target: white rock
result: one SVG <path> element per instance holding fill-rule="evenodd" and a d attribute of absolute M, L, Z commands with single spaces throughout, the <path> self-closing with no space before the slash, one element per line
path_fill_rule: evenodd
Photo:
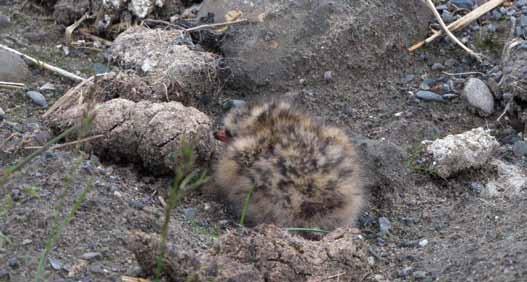
<path fill-rule="evenodd" d="M 463 91 L 463 95 L 469 104 L 473 107 L 477 109 L 479 114 L 483 116 L 487 116 L 491 115 L 494 111 L 494 98 L 489 88 L 484 82 L 479 79 L 475 78 L 470 78 L 465 84 Z"/>
<path fill-rule="evenodd" d="M 433 163 L 431 169 L 435 171 L 439 176 L 446 178 L 451 176 L 465 169 L 480 167 L 486 164 L 495 149 L 499 144 L 493 136 L 487 131 L 482 128 L 477 128 L 457 135 L 449 135 L 445 138 L 436 140 L 427 146 L 427 152 L 433 156 Z"/>
<path fill-rule="evenodd" d="M 0 107 L 0 121 L 1 121 L 5 118 L 5 114 L 4 110 Z"/>
<path fill-rule="evenodd" d="M 492 180 L 487 183 L 481 193 L 482 197 L 497 197 L 501 195 L 513 196 L 518 195 L 522 193 L 527 193 L 527 171 L 515 165 L 509 164 L 499 160 L 494 160 L 490 163 L 497 168 L 497 172 L 498 174 L 497 178 Z"/>

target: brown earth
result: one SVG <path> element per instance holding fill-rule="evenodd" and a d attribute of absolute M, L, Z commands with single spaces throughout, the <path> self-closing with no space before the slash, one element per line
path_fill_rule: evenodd
<path fill-rule="evenodd" d="M 527 277 L 527 208 L 525 196 L 484 199 L 470 189 L 471 182 L 485 182 L 493 173 L 485 170 L 468 172 L 450 180 L 436 179 L 418 165 L 420 142 L 482 126 L 503 127 L 494 122 L 499 114 L 484 119 L 470 113 L 461 99 L 446 103 L 425 103 L 416 100 L 408 91 L 415 91 L 421 77 L 437 77 L 442 73 L 430 69 L 430 63 L 454 58 L 463 63 L 465 55 L 449 44 L 436 42 L 433 46 L 411 55 L 403 52 L 402 46 L 383 55 L 398 57 L 387 64 L 384 59 L 374 57 L 367 63 L 386 70 L 382 72 L 331 69 L 337 59 L 329 55 L 321 59 L 326 66 L 285 83 L 285 88 L 295 93 L 300 103 L 315 115 L 349 130 L 351 135 L 384 140 L 400 147 L 390 147 L 362 141 L 370 159 L 369 166 L 382 174 L 372 181 L 371 204 L 361 220 L 360 227 L 364 241 L 359 245 L 368 249 L 359 256 L 365 270 L 370 267 L 376 281 L 382 281 L 381 276 L 390 281 L 420 280 L 433 281 L 525 281 Z M 118 281 L 122 275 L 140 276 L 141 272 L 127 242 L 129 231 L 137 229 L 147 233 L 159 233 L 163 215 L 163 205 L 170 179 L 153 178 L 139 168 L 98 162 L 98 158 L 67 149 L 49 152 L 39 157 L 0 192 L 4 195 L 0 201 L 0 230 L 8 239 L 0 237 L 0 281 L 29 281 L 33 279 L 40 255 L 52 231 L 56 206 L 64 199 L 64 208 L 59 214 L 64 216 L 73 205 L 74 199 L 87 187 L 92 187 L 86 200 L 50 255 L 55 264 L 62 264 L 57 271 L 47 262 L 45 276 L 51 281 Z M 20 1 L 13 1 L 15 5 L 3 5 L 0 0 L 0 14 L 9 15 L 13 22 L 1 31 L 0 42 L 71 71 L 78 71 L 86 76 L 93 73 L 93 63 L 103 63 L 103 54 L 86 49 L 72 49 L 68 57 L 56 46 L 63 43 L 63 31 L 46 18 L 48 14 L 32 7 L 19 11 Z M 181 206 L 175 211 L 170 229 L 170 242 L 196 252 L 206 252 L 223 233 L 241 232 L 221 206 L 197 192 L 187 196 Z M 41 144 L 47 137 L 40 117 L 44 110 L 34 105 L 19 91 L 0 89 L 0 105 L 8 115 L 5 121 L 0 121 L 0 144 L 14 133 L 19 133 L 0 148 L 0 169 L 12 164 L 33 151 L 23 147 Z M 35 89 L 47 82 L 55 83 L 57 90 L 44 93 L 50 105 L 74 84 L 70 81 L 33 67 L 30 88 Z M 227 88 L 221 99 L 275 95 L 274 89 L 260 88 L 254 94 Z M 377 217 L 387 217 L 392 225 L 391 231 L 384 235 L 378 234 Z M 485 71 L 485 67 L 469 62 L 461 64 L 464 71 Z M 503 147 L 499 156 L 526 166 L 515 158 Z M 334 71 L 332 82 L 325 82 L 322 70 Z M 406 74 L 414 74 L 417 78 L 409 83 L 404 80 Z M 213 104 L 211 112 L 220 113 L 219 105 Z M 101 253 L 93 258 L 86 255 L 91 252 Z M 293 83 L 304 77 L 306 84 Z"/>

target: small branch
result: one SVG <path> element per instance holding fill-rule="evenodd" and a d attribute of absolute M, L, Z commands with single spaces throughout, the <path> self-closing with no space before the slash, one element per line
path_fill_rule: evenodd
<path fill-rule="evenodd" d="M 454 22 L 448 25 L 448 30 L 453 32 L 461 29 L 473 22 L 479 18 L 483 15 L 489 12 L 495 8 L 503 4 L 506 0 L 490 0 Z M 433 34 L 429 37 L 424 40 L 413 45 L 413 46 L 407 49 L 412 52 L 430 43 L 444 34 L 441 30 Z"/>
<path fill-rule="evenodd" d="M 39 60 L 22 53 L 18 51 L 8 47 L 2 44 L 0 44 L 0 48 L 10 52 L 18 55 L 45 69 L 46 69 L 63 76 L 73 80 L 79 81 L 83 81 L 85 79 L 72 73 L 58 67 L 51 65 Z"/>
<path fill-rule="evenodd" d="M 26 87 L 24 83 L 8 82 L 0 81 L 0 87 L 9 88 L 13 88 L 17 89 L 24 88 Z"/>
<path fill-rule="evenodd" d="M 81 139 L 74 141 L 56 145 L 51 147 L 50 150 L 57 149 L 58 149 L 72 145 L 74 145 L 87 142 L 93 140 L 104 137 L 104 135 L 100 134 L 102 135 L 97 135 Z M 43 147 L 41 146 L 27 146 L 29 147 L 24 147 L 24 149 L 40 149 Z"/>
<path fill-rule="evenodd" d="M 88 13 L 85 13 L 83 16 L 71 25 L 66 28 L 65 33 L 65 37 L 66 45 L 70 45 L 72 41 L 72 35 L 75 30 L 79 25 L 87 19 L 88 19 Z"/>
<path fill-rule="evenodd" d="M 504 110 L 502 114 L 498 117 L 496 121 L 499 122 L 504 115 L 509 111 L 512 101 L 511 99 L 506 105 Z"/>
<path fill-rule="evenodd" d="M 482 55 L 477 53 L 473 51 L 462 43 L 457 37 L 455 37 L 443 21 L 432 0 L 426 0 L 427 3 L 429 7 L 438 21 L 441 27 L 446 34 L 458 45 L 469 54 L 475 58 L 480 62 L 482 61 Z"/>
<path fill-rule="evenodd" d="M 237 21 L 218 23 L 201 25 L 194 27 L 186 29 L 183 30 L 187 32 L 197 31 L 205 29 L 215 28 L 228 26 L 240 23 L 248 22 L 248 20 L 246 19 L 241 19 L 239 20 L 235 20 Z"/>

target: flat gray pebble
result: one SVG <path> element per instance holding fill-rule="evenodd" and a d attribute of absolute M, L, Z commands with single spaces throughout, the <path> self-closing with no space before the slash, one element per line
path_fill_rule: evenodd
<path fill-rule="evenodd" d="M 379 224 L 379 228 L 381 235 L 383 235 L 387 234 L 390 230 L 392 226 L 390 220 L 385 217 L 380 217 L 378 220 Z"/>
<path fill-rule="evenodd" d="M 51 266 L 54 270 L 58 270 L 62 269 L 63 265 L 63 262 L 57 259 L 56 259 L 49 257 L 48 260 Z"/>
<path fill-rule="evenodd" d="M 33 103 L 39 106 L 46 108 L 48 107 L 48 104 L 46 99 L 40 92 L 34 91 L 29 91 L 27 92 L 26 93 L 26 97 L 27 96 L 31 99 Z"/>
<path fill-rule="evenodd" d="M 329 83 L 330 82 L 333 80 L 333 75 L 331 71 L 326 71 L 324 74 L 324 80 Z"/>
<path fill-rule="evenodd" d="M 102 256 L 102 254 L 98 252 L 89 252 L 81 255 L 81 259 L 88 260 L 100 259 Z"/>
<path fill-rule="evenodd" d="M 465 84 L 463 91 L 463 95 L 471 106 L 477 109 L 479 114 L 483 116 L 487 116 L 491 115 L 494 111 L 494 98 L 488 86 L 484 82 L 479 79 L 475 78 L 470 78 Z"/>
<path fill-rule="evenodd" d="M 474 0 L 450 0 L 450 4 L 451 3 L 455 5 L 460 8 L 469 9 L 469 10 L 472 9 L 475 3 Z"/>
<path fill-rule="evenodd" d="M 19 267 L 19 263 L 17 257 L 13 257 L 9 259 L 8 262 L 9 267 L 12 267 L 10 268 L 15 269 Z"/>
<path fill-rule="evenodd" d="M 8 27 L 10 25 L 11 21 L 11 20 L 8 16 L 2 15 L 0 15 L 0 28 Z"/>
<path fill-rule="evenodd" d="M 28 67 L 24 60 L 17 55 L 5 50 L 0 49 L 0 81 L 19 82 L 23 82 L 27 80 L 30 76 L 30 72 Z"/>
<path fill-rule="evenodd" d="M 434 63 L 431 68 L 433 70 L 440 71 L 445 69 L 445 66 L 443 64 L 439 63 Z"/>
<path fill-rule="evenodd" d="M 421 90 L 416 93 L 416 97 L 424 101 L 445 102 L 446 101 L 442 96 L 436 93 L 429 91 Z"/>
<path fill-rule="evenodd" d="M 527 142 L 526 142 L 522 140 L 515 142 L 512 149 L 515 156 L 520 157 L 527 156 Z"/>
<path fill-rule="evenodd" d="M 426 272 L 424 271 L 416 271 L 413 273 L 413 277 L 417 279 L 421 279 L 426 278 Z"/>

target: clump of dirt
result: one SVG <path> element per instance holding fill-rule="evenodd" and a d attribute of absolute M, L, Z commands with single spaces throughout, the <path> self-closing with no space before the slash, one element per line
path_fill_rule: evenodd
<path fill-rule="evenodd" d="M 189 253 L 184 246 L 171 244 L 165 256 L 166 267 L 165 271 L 170 281 L 179 281 L 187 279 L 194 281 L 243 281 L 251 280 L 258 281 L 320 281 L 326 279 L 341 279 L 345 281 L 375 281 L 372 276 L 373 270 L 367 259 L 367 246 L 356 229 L 338 229 L 327 235 L 320 241 L 309 241 L 290 234 L 286 231 L 273 225 L 261 225 L 253 229 L 239 230 L 228 233 L 221 237 L 215 247 L 209 251 L 196 254 Z M 129 238 L 130 250 L 134 253 L 142 268 L 153 275 L 156 265 L 156 258 L 160 256 L 160 240 L 156 235 L 133 232 Z"/>

